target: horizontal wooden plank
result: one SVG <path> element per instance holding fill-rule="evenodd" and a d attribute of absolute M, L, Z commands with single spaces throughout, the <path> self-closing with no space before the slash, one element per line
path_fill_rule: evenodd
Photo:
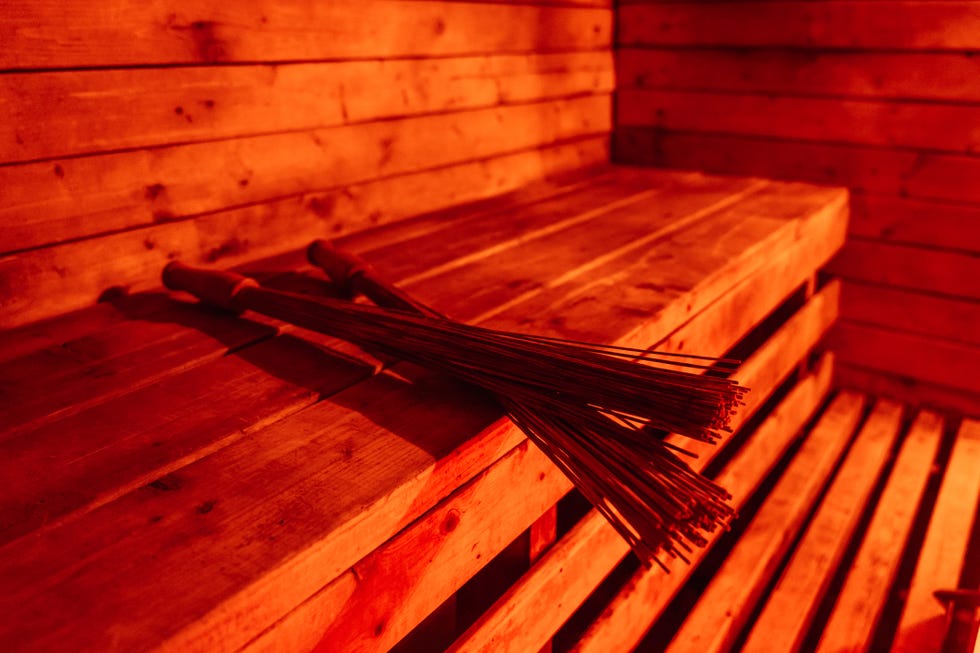
<path fill-rule="evenodd" d="M 133 292 L 158 287 L 160 270 L 172 258 L 209 264 L 234 265 L 307 245 L 312 238 L 328 236 L 448 206 L 457 202 L 483 198 L 550 174 L 601 162 L 608 151 L 603 138 L 592 138 L 458 165 L 343 187 L 329 192 L 301 196 L 204 216 L 194 220 L 162 223 L 143 229 L 106 236 L 95 242 L 81 241 L 0 258 L 0 303 L 5 309 L 0 316 L 0 328 L 10 327 L 91 305 L 109 288 L 123 288 Z M 109 259 L 103 252 L 113 252 Z"/>
<path fill-rule="evenodd" d="M 848 280 L 843 286 L 841 312 L 844 319 L 936 338 L 954 340 L 971 346 L 980 346 L 980 302 L 933 295 L 915 291 Z"/>
<path fill-rule="evenodd" d="M 83 335 L 6 362 L 0 370 L 0 391 L 5 407 L 0 424 L 0 441 L 16 432 L 35 428 L 103 401 L 154 383 L 172 373 L 191 368 L 224 355 L 230 349 L 236 349 L 271 336 L 275 330 L 263 324 L 214 313 L 202 313 L 189 306 L 169 305 L 156 312 L 128 323 L 119 323 L 96 334 Z M 140 299 L 118 305 L 122 310 L 139 303 Z"/>
<path fill-rule="evenodd" d="M 372 0 L 355 5 L 337 0 L 310 4 L 302 1 L 274 2 L 259 0 L 220 7 L 200 0 L 175 7 L 121 0 L 97 7 L 84 3 L 33 2 L 5 12 L 0 23 L 0 37 L 6 45 L 0 56 L 0 69 L 66 68 L 185 63 L 288 61 L 357 58 L 425 57 L 480 53 L 550 51 L 607 48 L 611 41 L 612 10 L 604 8 L 574 8 L 492 3 Z"/>
<path fill-rule="evenodd" d="M 843 278 L 958 297 L 974 301 L 980 300 L 980 257 L 977 252 L 965 252 L 933 249 L 861 239 L 852 238 L 828 267 L 829 271 Z M 977 339 L 980 326 L 974 323 L 972 341 Z"/>
<path fill-rule="evenodd" d="M 127 377 L 115 382 L 128 393 L 114 400 L 104 397 L 92 408 L 56 421 L 46 416 L 45 423 L 15 437 L 8 432 L 0 436 L 0 475 L 6 484 L 0 504 L 0 544 L 78 516 L 138 488 L 151 483 L 279 419 L 368 376 L 373 370 L 288 334 L 242 349 L 237 353 L 180 373 L 176 370 L 146 388 L 136 389 Z M 139 379 L 145 385 L 154 379 L 148 375 Z"/>
<path fill-rule="evenodd" d="M 702 133 L 664 132 L 652 128 L 622 127 L 615 132 L 615 160 L 622 163 L 655 165 L 680 169 L 697 169 L 718 173 L 764 176 L 775 179 L 797 180 L 820 184 L 843 185 L 859 190 L 918 198 L 980 203 L 980 190 L 972 182 L 980 173 L 980 158 L 971 156 L 888 149 L 866 146 L 842 145 Z"/>
<path fill-rule="evenodd" d="M 5 188 L 0 205 L 0 240 L 7 251 L 140 226 L 317 191 L 340 188 L 353 183 L 451 165 L 549 145 L 562 140 L 604 133 L 610 129 L 609 98 L 602 95 L 337 127 L 312 131 L 277 134 L 0 167 L 0 187 Z M 329 213 L 330 206 L 322 205 L 319 212 Z M 500 124 L 512 125 L 501 131 Z"/>
<path fill-rule="evenodd" d="M 609 174 L 609 165 L 596 163 L 608 158 L 605 139 L 593 138 L 561 145 L 550 149 L 528 151 L 484 161 L 376 181 L 348 187 L 348 194 L 338 192 L 319 196 L 340 212 L 335 227 L 366 230 L 368 224 L 400 220 L 397 230 L 389 224 L 385 231 L 402 231 L 413 211 L 422 211 L 424 215 L 411 220 L 413 226 L 428 222 L 452 221 L 505 206 L 525 212 L 533 204 L 585 184 L 599 181 Z M 144 320 L 174 307 L 166 294 L 137 293 L 112 298 L 89 307 L 5 331 L 5 337 L 0 340 L 0 361 L 5 362 L 89 336 L 101 339 L 126 320 Z M 265 280 L 296 279 L 295 274 L 269 277 L 268 271 L 311 269 L 302 250 L 290 250 L 285 254 L 244 264 L 237 269 L 246 274 L 256 274 Z M 398 197 L 412 195 L 414 203 L 399 202 Z M 296 206 L 296 215 L 303 214 L 304 206 Z M 111 349 L 118 351 L 118 343 L 114 342 Z"/>
<path fill-rule="evenodd" d="M 848 571 L 846 580 L 835 601 L 832 613 L 822 631 L 817 653 L 870 650 L 872 636 L 885 608 L 888 590 L 892 586 L 910 530 L 942 437 L 942 419 L 934 413 L 923 411 L 918 416 L 906 436 L 857 554 Z"/>
<path fill-rule="evenodd" d="M 980 101 L 980 91 L 974 81 L 980 73 L 980 60 L 969 53 L 919 53 L 904 51 L 880 52 L 761 49 L 668 49 L 656 48 L 642 49 L 625 47 L 617 50 L 616 65 L 618 87 L 624 89 L 636 87 L 773 94 L 778 95 L 917 99 L 975 103 Z"/>
<path fill-rule="evenodd" d="M 615 596 L 573 649 L 576 653 L 634 649 L 639 644 L 650 625 L 657 618 L 690 575 L 692 568 L 674 569 L 669 575 L 658 569 L 639 570 Z M 838 433 L 833 432 L 832 427 L 856 422 L 861 404 L 849 395 L 837 396 L 832 406 L 835 412 L 825 412 L 818 427 L 807 438 L 791 469 L 795 471 L 793 478 L 818 474 L 827 464 L 824 459 L 834 460 L 843 442 L 835 444 L 834 439 L 843 440 Z M 777 407 L 756 433 L 762 440 L 788 433 L 795 437 L 824 397 L 822 391 L 797 404 Z M 765 472 L 785 449 L 777 447 L 776 452 L 759 460 L 764 465 L 742 486 L 737 473 L 743 465 L 752 465 L 754 455 L 751 449 L 743 448 L 716 479 L 720 484 L 740 484 L 739 503 L 744 502 L 754 491 Z M 793 491 L 805 491 L 805 481 L 794 480 Z M 826 370 L 832 361 L 825 357 L 825 363 L 818 370 Z M 795 501 L 792 492 L 787 491 L 786 500 Z M 772 543 L 778 542 L 769 536 L 766 541 Z M 704 554 L 697 553 L 695 563 Z"/>
<path fill-rule="evenodd" d="M 242 649 L 248 651 L 314 650 L 319 642 L 319 650 L 388 650 L 524 530 L 573 486 L 537 447 L 526 440 L 489 469 L 452 494 L 402 532 L 357 563 L 354 568 L 305 601 L 303 605 Z M 515 486 L 529 491 L 525 501 L 514 502 L 510 492 Z M 349 589 L 349 575 L 354 577 L 354 590 Z"/>
<path fill-rule="evenodd" d="M 754 94 L 635 89 L 626 88 L 617 93 L 617 124 L 629 126 L 646 126 L 668 130 L 718 133 L 819 142 L 831 142 L 901 148 L 915 148 L 964 154 L 980 152 L 980 106 L 947 104 L 782 96 Z"/>
<path fill-rule="evenodd" d="M 915 244 L 940 248 L 970 251 L 980 251 L 980 205 L 918 200 L 887 195 L 854 193 L 851 198 L 851 216 L 849 231 L 856 236 L 896 243 Z"/>
<path fill-rule="evenodd" d="M 829 343 L 836 351 L 841 361 L 896 375 L 920 379 L 929 383 L 959 388 L 970 393 L 980 393 L 980 379 L 974 372 L 980 364 L 980 347 L 961 344 L 859 323 L 841 321 L 832 332 Z"/>
<path fill-rule="evenodd" d="M 675 2 L 628 4 L 620 8 L 617 40 L 620 44 L 759 46 L 780 46 L 821 49 L 836 48 L 846 49 L 959 50 L 980 48 L 980 10 L 974 2 L 965 1 L 921 2 L 863 2 L 857 1 L 813 2 L 795 0 L 780 2 L 713 2 L 707 3 Z"/>
<path fill-rule="evenodd" d="M 900 433 L 902 405 L 882 399 L 875 405 L 810 521 L 802 538 L 797 544 L 787 566 L 782 572 L 776 585 L 766 598 L 765 605 L 752 627 L 743 649 L 747 651 L 797 650 L 802 642 L 842 558 L 868 499 Z"/>
<path fill-rule="evenodd" d="M 713 230 L 722 241 L 718 249 L 727 253 L 713 261 L 703 260 L 707 267 L 730 265 L 740 271 L 751 263 L 732 242 L 751 231 L 750 241 L 758 244 L 788 225 L 778 218 L 743 226 L 740 219 L 752 208 L 756 215 L 774 215 L 789 219 L 790 215 L 766 204 L 787 194 L 786 190 L 750 180 L 693 177 L 668 191 L 638 195 L 636 201 L 611 205 L 609 212 L 589 211 L 588 220 L 580 221 L 573 215 L 557 229 L 542 229 L 528 237 L 517 237 L 472 256 L 461 257 L 457 262 L 404 280 L 405 287 L 437 310 L 466 321 L 473 319 L 474 291 L 485 304 L 495 306 L 492 326 L 514 330 L 534 331 L 536 319 L 548 319 L 553 311 L 562 316 L 547 328 L 560 330 L 565 337 L 585 340 L 601 338 L 600 333 L 573 332 L 576 318 L 584 318 L 579 329 L 605 329 L 584 314 L 561 310 L 538 310 L 539 303 L 567 300 L 573 287 L 581 288 L 587 277 L 610 282 L 608 275 L 629 270 L 630 278 L 643 279 L 632 267 L 630 252 L 657 241 L 692 252 L 695 230 Z M 640 299 L 647 309 L 633 314 L 621 309 L 620 329 L 650 320 L 656 308 L 670 300 L 660 299 L 660 289 L 651 289 Z M 606 306 L 629 307 L 619 296 L 603 295 Z M 704 270 L 692 271 L 689 284 L 705 279 Z M 673 293 L 682 295 L 690 288 L 677 285 Z M 385 273 L 385 260 L 378 260 L 378 269 Z M 598 229 L 604 234 L 602 239 L 594 237 Z M 489 295 L 496 295 L 496 300 L 487 301 Z M 605 269 L 595 269 L 605 262 Z"/>
<path fill-rule="evenodd" d="M 619 306 L 617 319 L 624 329 L 636 329 L 628 336 L 637 342 L 658 342 L 670 335 L 661 325 L 683 323 L 765 265 L 770 252 L 781 252 L 806 236 L 800 236 L 800 229 L 828 234 L 829 251 L 833 251 L 842 235 L 845 195 L 840 189 L 817 189 L 791 185 L 757 191 L 733 204 L 700 208 L 706 212 L 701 222 L 668 238 L 651 236 L 632 241 L 597 264 L 571 269 L 547 286 L 530 288 L 525 293 L 522 306 L 502 308 L 493 323 L 505 317 L 512 329 L 527 330 L 547 327 L 530 316 L 540 315 L 568 338 L 592 340 L 602 335 L 592 331 L 590 317 L 603 305 Z M 631 284 L 622 283 L 622 257 L 629 262 L 629 274 L 645 280 Z M 653 197 L 654 211 L 669 210 L 665 203 Z M 543 317 L 560 306 L 560 320 Z M 585 281 L 588 293 L 571 290 Z M 715 243 L 711 251 L 706 250 L 704 242 Z M 482 274 L 490 274 L 493 266 L 487 266 Z M 690 301 L 677 301 L 686 296 Z"/>
<path fill-rule="evenodd" d="M 478 108 L 612 90 L 613 68 L 611 51 L 591 51 L 417 60 L 383 60 L 214 67 L 153 68 L 10 74 L 0 77 L 0 107 L 9 118 L 0 127 L 2 163 L 88 154 L 97 152 L 315 129 L 379 119 Z"/>
<path fill-rule="evenodd" d="M 56 528 L 4 546 L 5 560 L 21 562 L 0 569 L 8 599 L 23 606 L 24 616 L 0 624 L 0 640 L 10 644 L 49 637 L 58 642 L 69 631 L 76 649 L 100 650 L 111 640 L 167 642 L 172 650 L 235 650 L 361 557 L 355 550 L 372 549 L 454 489 L 461 480 L 482 469 L 524 439 L 514 428 L 493 427 L 500 409 L 460 384 L 404 369 L 382 375 L 246 437 L 174 473 Z M 142 622 L 140 627 L 122 631 L 95 624 L 115 622 L 124 611 L 128 623 Z M 80 605 L 71 596 L 95 590 L 103 598 Z M 35 626 L 46 615 L 59 615 L 51 628 Z M 63 609 L 38 610 L 30 604 L 64 603 Z M 366 511 L 374 516 L 366 530 L 356 527 Z M 84 567 L 65 576 L 58 571 L 81 561 Z M 64 594 L 50 585 L 65 582 L 76 588 Z M 337 530 L 328 525 L 337 519 L 355 527 Z M 136 600 L 149 587 L 157 588 L 152 595 Z M 165 599 L 164 587 L 180 593 Z M 487 426 L 485 436 L 467 440 Z M 269 572 L 285 581 L 270 583 Z M 190 586 L 184 581 L 191 572 L 195 580 Z M 227 551 L 236 552 L 229 568 Z M 106 576 L 124 575 L 109 583 Z M 215 590 L 226 596 L 216 602 Z"/>
<path fill-rule="evenodd" d="M 835 371 L 836 377 L 835 383 L 843 387 L 861 390 L 881 396 L 894 398 L 912 406 L 923 406 L 948 411 L 967 416 L 980 417 L 980 393 L 972 393 L 956 387 L 928 383 L 918 379 L 900 376 L 852 363 L 840 363 Z"/>
<path fill-rule="evenodd" d="M 400 279 L 402 283 L 416 283 L 531 241 L 585 222 L 590 222 L 604 215 L 649 201 L 666 193 L 688 194 L 704 185 L 703 178 L 695 173 L 680 175 L 669 173 L 658 183 L 653 175 L 643 175 L 634 179 L 622 179 L 619 174 L 571 189 L 516 212 L 511 202 L 501 202 L 498 210 L 482 211 L 453 220 L 431 219 L 425 216 L 388 230 L 382 243 L 368 234 L 355 234 L 338 242 L 344 247 L 360 251 L 362 257 L 376 262 L 386 277 Z M 741 190 L 742 184 L 721 182 L 705 189 L 723 192 Z M 368 252 L 356 245 L 366 240 L 372 246 Z M 420 270 L 417 262 L 420 257 L 430 263 Z"/>
<path fill-rule="evenodd" d="M 932 595 L 935 589 L 958 588 L 962 565 L 970 563 L 965 558 L 971 531 L 971 515 L 975 515 L 980 495 L 980 422 L 966 419 L 959 429 L 932 514 L 891 649 L 895 653 L 908 653 L 939 649 L 945 624 L 945 611 Z"/>

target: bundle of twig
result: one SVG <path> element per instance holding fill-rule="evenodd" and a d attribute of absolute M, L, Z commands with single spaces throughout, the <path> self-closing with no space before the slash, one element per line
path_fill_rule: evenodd
<path fill-rule="evenodd" d="M 491 330 L 446 319 L 380 280 L 355 259 L 332 256 L 321 242 L 317 259 L 335 279 L 345 279 L 376 300 L 400 308 L 387 308 L 260 288 L 253 280 L 232 273 L 194 269 L 176 262 L 164 268 L 164 283 L 171 289 L 188 291 L 207 302 L 236 311 L 250 309 L 296 325 L 347 340 L 362 347 L 450 374 L 494 393 L 513 421 L 533 440 L 607 518 L 647 566 L 661 553 L 683 557 L 683 551 L 705 543 L 704 535 L 732 516 L 728 493 L 691 470 L 654 429 L 712 442 L 725 427 L 744 390 L 732 381 L 675 368 L 707 366 L 688 357 L 652 355 L 645 351 Z"/>

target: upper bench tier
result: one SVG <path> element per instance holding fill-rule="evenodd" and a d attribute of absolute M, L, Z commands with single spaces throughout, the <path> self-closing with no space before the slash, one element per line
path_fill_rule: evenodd
<path fill-rule="evenodd" d="M 249 314 L 238 317 L 215 312 L 159 291 L 124 296 L 50 321 L 7 331 L 0 338 L 0 588 L 0 648 L 54 650 L 70 641 L 73 650 L 132 650 L 162 645 L 169 650 L 238 650 L 323 587 L 347 591 L 352 566 L 451 492 L 524 442 L 491 400 L 460 384 L 398 363 L 379 373 L 380 361 L 348 346 Z M 608 168 L 585 177 L 357 233 L 338 243 L 370 260 L 380 272 L 440 311 L 467 322 L 553 336 L 712 355 L 722 355 L 827 260 L 844 240 L 847 201 L 845 190 L 678 172 Z M 294 273 L 305 269 L 300 253 L 290 253 L 250 268 L 272 283 L 324 293 L 321 282 Z M 567 481 L 542 473 L 542 498 L 567 491 Z"/>

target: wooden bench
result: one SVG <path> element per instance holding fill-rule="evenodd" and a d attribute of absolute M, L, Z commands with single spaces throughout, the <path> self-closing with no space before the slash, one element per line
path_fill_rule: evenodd
<path fill-rule="evenodd" d="M 935 482 L 927 480 L 934 451 L 948 466 L 895 642 L 922 635 L 918 625 L 936 614 L 929 591 L 957 584 L 970 530 L 952 497 L 976 496 L 977 423 L 964 422 L 949 456 L 953 424 L 927 411 L 916 417 L 908 434 L 901 406 L 846 392 L 830 395 L 832 357 L 815 349 L 837 314 L 837 282 L 819 283 L 815 273 L 843 242 L 847 195 L 839 189 L 682 173 L 607 167 L 579 177 L 353 234 L 339 241 L 434 308 L 467 322 L 565 337 L 745 359 L 736 376 L 753 390 L 726 447 L 700 447 L 696 465 L 729 489 L 744 516 L 691 566 L 675 565 L 670 575 L 638 568 L 614 530 L 570 492 L 571 485 L 486 397 L 449 379 L 373 356 L 343 343 L 249 314 L 237 318 L 151 291 L 113 296 L 89 309 L 7 331 L 0 340 L 0 481 L 0 608 L 0 646 L 5 650 L 309 650 L 538 650 L 547 645 L 600 652 L 639 646 L 705 647 L 800 642 L 818 624 L 829 647 L 871 636 L 886 596 L 868 602 L 869 588 L 891 587 L 898 563 L 918 551 L 912 517 L 927 518 Z M 318 293 L 330 291 L 295 251 L 245 268 L 271 285 Z M 828 612 L 828 587 L 843 583 L 838 609 Z M 954 532 L 963 555 L 952 561 L 945 546 Z M 837 568 L 853 558 L 852 573 L 843 581 Z M 786 604 L 811 606 L 787 619 Z M 656 618 L 668 608 L 688 620 Z M 873 616 L 854 623 L 858 608 Z"/>

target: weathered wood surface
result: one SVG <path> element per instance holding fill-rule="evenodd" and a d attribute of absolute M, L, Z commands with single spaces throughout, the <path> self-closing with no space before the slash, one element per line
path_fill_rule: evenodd
<path fill-rule="evenodd" d="M 632 576 L 582 637 L 574 650 L 582 651 L 629 650 L 638 644 L 649 627 L 661 613 L 692 572 L 691 568 L 677 570 L 669 575 L 659 570 L 640 570 Z M 786 403 L 785 408 L 775 410 L 769 423 L 757 433 L 762 441 L 772 438 L 778 442 L 777 434 L 786 433 L 795 436 L 821 401 L 828 386 L 818 381 L 828 368 L 821 366 L 815 375 L 809 377 L 810 383 L 799 386 L 797 393 L 805 399 L 796 403 Z M 738 484 L 742 489 L 740 502 L 747 500 L 764 474 L 785 449 L 787 441 L 760 459 L 761 466 L 744 478 L 738 472 L 742 465 L 752 471 L 755 453 L 743 449 L 728 467 L 729 473 L 723 473 L 717 479 L 719 483 Z M 819 470 L 824 456 L 834 458 L 834 440 L 827 434 L 830 429 L 819 427 L 808 436 L 803 448 L 794 460 L 794 464 L 807 476 Z M 838 412 L 825 414 L 821 420 L 848 420 L 849 410 L 856 415 L 858 408 L 848 409 L 848 399 L 837 398 Z M 702 553 L 697 555 L 695 563 L 703 557 Z"/>
<path fill-rule="evenodd" d="M 834 97 L 803 97 L 672 90 L 627 88 L 618 93 L 617 124 L 627 126 L 641 125 L 669 131 L 720 132 L 752 137 L 923 149 L 969 154 L 980 151 L 980 106 L 943 103 L 897 103 L 891 100 L 845 99 Z M 726 107 L 723 113 L 711 109 L 720 105 Z"/>
<path fill-rule="evenodd" d="M 381 177 L 387 177 L 493 157 L 554 144 L 566 140 L 603 133 L 609 129 L 608 97 L 591 96 L 504 106 L 308 130 L 244 136 L 240 138 L 188 143 L 1 167 L 0 178 L 4 191 L 0 221 L 5 227 L 10 250 L 50 243 L 48 232 L 53 229 L 58 240 L 134 227 L 158 225 L 238 206 L 266 203 L 291 196 L 320 192 Z M 535 129 L 500 129 L 501 123 L 535 125 Z M 129 236 L 154 240 L 152 231 L 132 232 Z M 324 205 L 319 212 L 321 222 L 331 209 Z M 59 227 L 69 220 L 77 224 Z"/>
<path fill-rule="evenodd" d="M 980 13 L 975 2 L 965 1 L 921 2 L 904 0 L 884 2 L 851 1 L 817 2 L 791 0 L 779 2 L 627 2 L 618 10 L 622 28 L 618 33 L 619 42 L 626 44 L 725 46 L 774 46 L 828 49 L 941 50 L 970 50 L 980 46 Z"/>
<path fill-rule="evenodd" d="M 0 128 L 0 142 L 5 143 L 3 164 L 190 142 L 238 138 L 255 134 L 310 130 L 422 114 L 434 114 L 612 91 L 612 52 L 599 50 L 538 54 L 502 54 L 436 59 L 385 59 L 212 67 L 208 66 L 15 73 L 0 77 L 0 105 L 9 117 Z M 45 117 L 51 105 L 59 106 L 57 116 L 71 116 L 71 121 Z"/>
<path fill-rule="evenodd" d="M 873 408 L 826 492 L 774 588 L 766 598 L 765 606 L 753 625 L 743 649 L 747 651 L 798 650 L 810 624 L 840 562 L 871 492 L 893 445 L 898 438 L 902 412 L 901 404 L 889 401 L 879 401 Z"/>
<path fill-rule="evenodd" d="M 266 348 L 273 359 L 287 347 L 282 334 L 221 359 L 205 362 L 144 389 L 105 394 L 105 398 L 52 422 L 37 445 L 62 456 L 63 477 L 50 467 L 51 483 L 33 489 L 57 499 L 52 520 L 32 502 L 45 497 L 22 492 L 6 514 L 24 516 L 39 529 L 26 535 L 10 531 L 0 565 L 5 615 L 0 632 L 4 645 L 51 647 L 70 640 L 77 649 L 131 648 L 141 642 L 157 642 L 173 650 L 234 649 L 244 646 L 334 580 L 357 593 L 350 568 L 525 439 L 499 418 L 499 410 L 468 389 L 402 365 L 308 405 L 334 390 L 327 375 L 312 389 L 303 374 L 285 378 L 270 361 L 248 355 Z M 624 198 L 636 194 L 636 182 L 646 176 L 660 202 L 645 196 L 571 222 L 552 211 L 555 226 L 532 231 L 530 239 L 500 235 L 501 248 L 477 237 L 456 254 L 463 263 L 429 277 L 424 257 L 403 268 L 398 279 L 417 279 L 407 287 L 443 310 L 495 326 L 561 335 L 580 334 L 631 345 L 647 345 L 670 336 L 679 326 L 714 305 L 727 312 L 742 304 L 723 301 L 732 288 L 773 269 L 796 269 L 785 259 L 770 267 L 771 253 L 795 248 L 800 256 L 819 257 L 843 232 L 844 194 L 830 190 L 651 172 L 624 171 Z M 105 445 L 92 455 L 62 422 L 131 411 L 146 401 L 161 402 L 175 416 L 135 432 L 106 418 L 106 433 L 92 432 Z M 256 386 L 249 391 L 271 399 L 254 408 L 244 401 L 204 412 L 199 423 L 180 412 L 192 400 L 208 405 L 196 390 L 212 374 L 226 373 Z M 31 453 L 25 439 L 14 438 L 25 477 L 44 463 L 41 449 Z M 55 332 L 20 330 L 28 343 L 49 348 Z M 452 582 L 416 604 L 417 616 L 452 587 Z M 106 477 L 93 485 L 78 476 L 81 470 L 104 470 Z M 28 344 L 11 346 L 14 360 L 37 351 Z M 75 321 L 79 329 L 99 329 L 102 318 Z M 607 229 L 613 244 L 598 249 L 592 241 Z M 549 266 L 541 251 L 551 251 L 566 267 Z M 462 569 L 475 569 L 477 562 L 453 557 Z M 489 222 L 496 222 L 491 202 L 484 210 Z M 336 378 L 365 373 L 356 366 Z M 775 285 L 764 301 L 779 301 Z M 434 567 L 421 565 L 413 573 L 433 573 Z M 376 232 L 379 243 L 388 243 L 383 227 Z M 525 205 L 550 201 L 545 193 Z M 209 419 L 223 423 L 222 428 L 206 428 Z M 557 195 L 575 196 L 575 185 Z M 370 236 L 360 242 L 370 252 Z M 215 353 L 227 349 L 212 341 Z M 403 537 L 422 537 L 409 529 Z"/>
<path fill-rule="evenodd" d="M 0 134 L 0 329 L 23 325 L 91 305 L 113 286 L 143 291 L 154 283 L 161 263 L 174 257 L 227 266 L 260 259 L 318 237 L 336 236 L 421 213 L 503 194 L 550 176 L 607 163 L 613 69 L 611 42 L 612 7 L 602 0 L 533 3 L 402 1 L 284 3 L 255 0 L 223 8 L 195 2 L 177 8 L 125 1 L 103 6 L 39 3 L 10 8 L 1 15 L 0 108 L 6 116 Z"/>
<path fill-rule="evenodd" d="M 859 550 L 847 574 L 847 579 L 835 601 L 833 611 L 823 630 L 817 650 L 823 653 L 870 650 L 872 636 L 884 610 L 888 591 L 894 581 L 907 539 L 942 437 L 942 419 L 935 413 L 923 411 L 917 417 L 903 443 Z"/>
<path fill-rule="evenodd" d="M 437 210 L 460 201 L 481 199 L 547 174 L 597 162 L 606 150 L 600 139 L 588 140 L 544 150 L 532 150 L 486 161 L 472 162 L 380 180 L 366 180 L 360 184 L 212 213 L 189 220 L 158 222 L 141 229 L 110 234 L 93 241 L 83 240 L 0 257 L 0 296 L 5 310 L 0 315 L 0 326 L 7 328 L 91 305 L 110 288 L 137 291 L 156 287 L 159 268 L 173 258 L 208 264 L 234 265 L 272 255 L 282 247 L 299 247 L 317 237 L 406 217 L 416 208 Z M 201 197 L 209 196 L 202 178 Z M 334 161 L 339 168 L 346 167 L 340 156 Z"/>
<path fill-rule="evenodd" d="M 354 58 L 434 57 L 495 51 L 514 52 L 604 48 L 611 40 L 612 12 L 606 7 L 554 7 L 499 3 L 375 0 L 353 4 L 342 2 L 275 2 L 256 0 L 220 7 L 204 1 L 185 3 L 178 7 L 121 0 L 108 4 L 34 2 L 9 8 L 0 24 L 0 36 L 6 45 L 0 57 L 0 69 L 78 68 L 156 64 L 318 60 Z"/>
<path fill-rule="evenodd" d="M 971 514 L 975 516 L 980 498 L 980 425 L 976 420 L 965 420 L 958 432 L 931 516 L 893 644 L 892 651 L 899 653 L 940 650 L 936 643 L 941 640 L 945 621 L 945 611 L 932 595 L 934 590 L 959 587 L 960 576 L 963 565 L 977 562 L 965 559 L 971 531 Z"/>
<path fill-rule="evenodd" d="M 902 311 L 926 316 L 914 330 L 925 351 L 942 351 L 950 335 L 941 317 L 975 310 L 978 290 L 976 262 L 980 247 L 977 188 L 980 93 L 975 83 L 980 67 L 975 51 L 979 13 L 976 2 L 818 1 L 804 2 L 628 2 L 618 8 L 617 114 L 614 156 L 617 161 L 843 185 L 853 188 L 852 239 L 831 271 L 855 282 L 890 286 L 876 304 L 891 303 L 874 322 L 884 331 L 907 331 Z M 897 369 L 878 360 L 861 362 L 862 377 L 879 389 L 916 382 L 931 385 L 930 401 L 949 408 L 962 405 L 962 393 L 976 393 L 959 382 L 969 377 L 959 374 L 943 376 L 941 363 Z M 854 350 L 881 346 L 874 331 L 855 332 Z M 859 365 L 858 360 L 841 350 L 841 370 Z M 859 321 L 850 303 L 842 315 L 845 320 Z M 891 381 L 874 381 L 870 375 L 875 370 Z M 895 358 L 907 350 L 892 349 Z"/>

